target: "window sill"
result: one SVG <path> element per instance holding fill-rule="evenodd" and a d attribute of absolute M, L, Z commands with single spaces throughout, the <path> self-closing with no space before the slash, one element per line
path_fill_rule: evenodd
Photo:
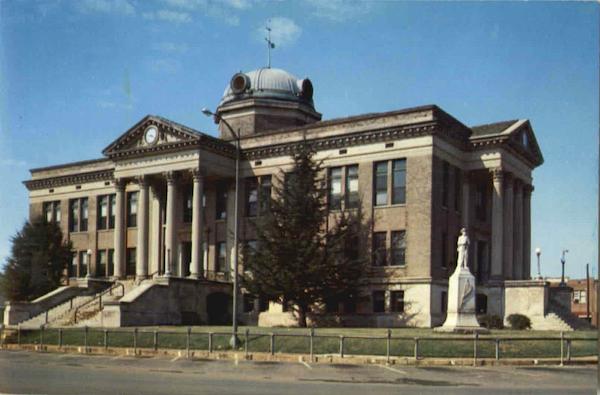
<path fill-rule="evenodd" d="M 103 232 L 107 232 L 111 231 L 110 232 L 114 231 L 114 228 L 107 228 L 109 229 L 103 228 L 105 229 L 97 229 L 96 231 L 101 233 Z"/>
<path fill-rule="evenodd" d="M 398 203 L 396 204 L 382 205 L 378 205 L 374 206 L 375 209 L 386 208 L 404 207 L 406 207 L 406 203 Z"/>
<path fill-rule="evenodd" d="M 82 234 L 86 234 L 90 231 L 86 230 L 84 231 L 69 231 L 69 234 L 72 235 Z"/>

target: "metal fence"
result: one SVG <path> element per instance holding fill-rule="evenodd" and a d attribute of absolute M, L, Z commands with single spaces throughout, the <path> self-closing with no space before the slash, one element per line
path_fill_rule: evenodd
<path fill-rule="evenodd" d="M 250 353 L 260 352 L 272 354 L 285 353 L 309 355 L 311 362 L 318 356 L 330 355 L 342 358 L 352 355 L 363 355 L 384 357 L 388 363 L 393 357 L 405 357 L 420 360 L 428 358 L 472 358 L 475 365 L 481 359 L 539 358 L 559 358 L 561 364 L 567 363 L 574 357 L 597 356 L 596 337 L 568 337 L 562 332 L 557 336 L 542 336 L 502 337 L 476 334 L 472 336 L 456 335 L 425 336 L 419 337 L 393 336 L 391 329 L 383 336 L 340 335 L 326 333 L 316 333 L 313 328 L 304 333 L 276 333 L 252 332 L 247 329 L 238 333 L 240 348 L 236 351 L 243 351 L 247 357 Z M 188 357 L 195 351 L 205 351 L 209 353 L 230 350 L 229 342 L 232 332 L 208 332 L 194 331 L 191 327 L 181 331 L 116 328 L 112 329 L 90 328 L 46 328 L 42 326 L 38 329 L 18 329 L 0 328 L 0 347 L 10 344 L 25 345 L 34 345 L 43 350 L 45 346 L 55 346 L 59 349 L 69 346 L 80 346 L 86 353 L 93 348 L 132 348 L 135 354 L 142 350 L 185 350 Z"/>

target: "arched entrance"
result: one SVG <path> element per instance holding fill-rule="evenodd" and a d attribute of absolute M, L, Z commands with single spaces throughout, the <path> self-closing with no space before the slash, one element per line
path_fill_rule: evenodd
<path fill-rule="evenodd" d="M 220 292 L 216 292 L 208 295 L 207 298 L 207 305 L 208 325 L 225 325 L 231 323 L 231 296 L 227 294 Z"/>

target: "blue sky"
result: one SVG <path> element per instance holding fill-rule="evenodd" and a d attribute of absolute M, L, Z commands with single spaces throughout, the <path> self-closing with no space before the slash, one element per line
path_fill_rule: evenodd
<path fill-rule="evenodd" d="M 215 125 L 200 113 L 201 107 L 215 108 L 231 75 L 240 70 L 247 71 L 267 65 L 264 24 L 270 19 L 276 48 L 273 53 L 273 66 L 285 69 L 300 77 L 310 77 L 315 87 L 315 105 L 326 119 L 435 103 L 468 125 L 520 118 L 530 118 L 546 162 L 534 172 L 534 190 L 532 204 L 532 248 L 541 247 L 543 275 L 560 275 L 560 250 L 568 247 L 567 276 L 584 277 L 587 262 L 596 274 L 598 226 L 598 9 L 595 3 L 381 2 L 225 0 L 72 0 L 0 0 L 0 176 L 3 180 L 0 195 L 0 260 L 9 254 L 10 238 L 28 216 L 27 192 L 21 181 L 28 179 L 30 168 L 100 157 L 102 149 L 146 114 L 158 114 L 214 135 Z"/>

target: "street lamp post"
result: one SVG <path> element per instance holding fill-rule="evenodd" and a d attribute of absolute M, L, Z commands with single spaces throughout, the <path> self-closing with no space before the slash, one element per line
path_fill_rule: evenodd
<path fill-rule="evenodd" d="M 566 249 L 562 251 L 561 258 L 562 272 L 561 277 L 561 281 L 560 286 L 566 286 L 565 279 L 564 280 L 565 268 L 565 254 L 569 252 L 569 251 L 570 250 Z"/>
<path fill-rule="evenodd" d="M 542 279 L 540 268 L 540 262 L 541 250 L 538 246 L 535 251 L 537 258 L 537 268 L 538 276 L 537 274 L 538 279 Z"/>
<path fill-rule="evenodd" d="M 234 208 L 234 263 L 232 309 L 232 336 L 230 340 L 230 344 L 233 349 L 237 348 L 239 341 L 237 335 L 238 328 L 237 315 L 238 274 L 238 262 L 239 256 L 238 247 L 238 224 L 239 220 L 238 209 L 239 183 L 239 165 L 241 154 L 239 134 L 235 132 L 229 123 L 219 115 L 214 113 L 207 108 L 203 108 L 202 113 L 207 116 L 213 116 L 215 120 L 222 121 L 227 127 L 232 136 L 235 138 L 236 144 L 235 171 L 235 185 Z"/>

